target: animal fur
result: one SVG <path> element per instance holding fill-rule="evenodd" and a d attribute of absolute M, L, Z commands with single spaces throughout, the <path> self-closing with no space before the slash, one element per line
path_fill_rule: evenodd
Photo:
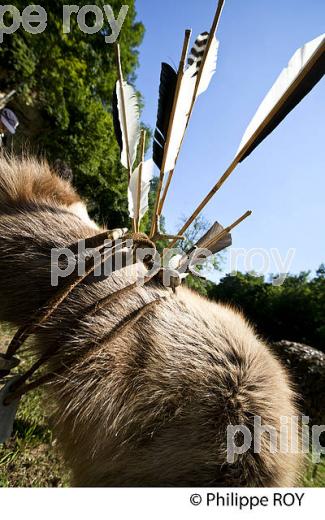
<path fill-rule="evenodd" d="M 262 423 L 274 426 L 278 431 L 280 417 L 299 415 L 295 403 L 295 396 L 284 369 L 239 313 L 225 306 L 210 302 L 184 288 L 180 288 L 175 296 L 154 282 L 145 287 L 139 287 L 124 295 L 93 316 L 89 316 L 89 309 L 92 304 L 130 282 L 135 274 L 122 270 L 106 278 L 88 280 L 74 292 L 37 335 L 29 348 L 39 353 L 59 343 L 59 351 L 48 363 L 47 369 L 57 373 L 56 379 L 47 388 L 54 431 L 67 465 L 72 471 L 72 485 L 83 486 L 290 486 L 298 484 L 303 458 L 298 454 L 270 453 L 266 436 L 259 455 L 250 450 L 237 458 L 234 464 L 228 464 L 226 458 L 226 429 L 228 424 L 243 424 L 252 429 L 252 416 L 262 416 Z M 0 159 L 0 319 L 19 327 L 55 292 L 50 283 L 50 250 L 55 247 L 66 247 L 94 234 L 94 228 L 72 211 L 80 200 L 69 183 L 55 176 L 45 163 Z M 159 297 L 167 297 L 139 320 L 134 328 L 124 330 L 110 341 L 103 339 L 111 330 L 117 330 L 124 317 Z"/>

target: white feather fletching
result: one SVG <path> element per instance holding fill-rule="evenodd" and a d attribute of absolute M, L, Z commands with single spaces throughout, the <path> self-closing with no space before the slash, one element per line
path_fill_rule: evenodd
<path fill-rule="evenodd" d="M 148 210 L 148 200 L 150 188 L 150 181 L 152 181 L 154 164 L 152 158 L 142 163 L 141 186 L 140 208 L 139 215 L 139 219 L 140 221 Z M 128 191 L 128 202 L 129 212 L 130 218 L 137 218 L 138 198 L 138 189 L 140 170 L 140 164 L 134 171 L 131 176 Z"/>
<path fill-rule="evenodd" d="M 206 58 L 197 93 L 197 97 L 201 94 L 206 91 L 209 86 L 211 80 L 216 70 L 217 61 L 219 45 L 219 41 L 217 39 L 215 35 L 212 40 L 211 45 Z"/>
<path fill-rule="evenodd" d="M 121 162 L 124 167 L 128 169 L 128 152 L 129 150 L 131 166 L 132 167 L 135 161 L 137 153 L 137 149 L 140 137 L 140 117 L 138 101 L 135 89 L 124 80 L 122 84 L 118 81 L 116 85 L 116 90 L 118 105 L 119 118 L 122 135 L 123 145 L 121 155 Z M 123 113 L 122 92 L 123 88 L 125 107 L 126 130 L 125 127 Z"/>
<path fill-rule="evenodd" d="M 296 79 L 305 67 L 313 55 L 324 42 L 325 34 L 322 35 L 307 43 L 296 51 L 290 60 L 287 67 L 283 70 L 263 100 L 246 130 L 241 141 L 237 154 L 237 156 L 259 128 Z"/>

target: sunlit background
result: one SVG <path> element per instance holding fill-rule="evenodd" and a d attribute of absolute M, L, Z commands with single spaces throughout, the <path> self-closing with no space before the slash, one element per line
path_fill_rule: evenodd
<path fill-rule="evenodd" d="M 226 0 L 217 36 L 220 41 L 217 71 L 207 92 L 200 97 L 196 105 L 164 211 L 168 231 L 175 232 L 179 229 L 182 217 L 189 216 L 233 159 L 243 133 L 259 104 L 296 49 L 325 31 L 325 2 L 321 0 L 304 1 L 300 0 Z M 280 271 L 273 259 L 271 249 L 275 248 L 283 261 L 288 255 L 291 259 L 288 268 L 292 273 L 308 270 L 315 271 L 325 259 L 324 204 L 325 185 L 324 156 L 325 83 L 323 79 L 315 88 L 275 131 L 233 174 L 205 209 L 204 215 L 211 223 L 217 219 L 224 225 L 230 224 L 247 209 L 253 210 L 253 216 L 233 232 L 233 247 L 247 250 L 263 248 L 265 257 L 256 254 L 249 266 L 240 259 L 237 267 L 244 272 L 249 267 L 259 270 L 263 263 L 268 273 Z M 177 67 L 185 28 L 193 28 L 192 40 L 202 31 L 209 30 L 216 6 L 216 0 L 169 0 L 159 1 L 137 0 L 138 19 L 144 23 L 146 32 L 140 51 L 140 67 L 137 74 L 136 86 L 144 96 L 143 121 L 152 128 L 155 126 L 161 61 L 166 61 Z M 229 268 L 229 251 L 225 255 L 223 268 L 226 273 Z M 290 249 L 295 249 L 295 254 L 290 256 Z M 271 262 L 264 264 L 268 256 Z"/>

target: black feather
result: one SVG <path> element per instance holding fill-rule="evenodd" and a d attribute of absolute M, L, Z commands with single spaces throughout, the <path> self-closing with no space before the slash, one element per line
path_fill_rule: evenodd
<path fill-rule="evenodd" d="M 115 133 L 116 138 L 119 146 L 122 152 L 123 144 L 122 132 L 120 124 L 118 107 L 117 88 L 117 83 L 116 85 L 113 92 L 112 103 L 112 110 L 113 122 Z"/>
<path fill-rule="evenodd" d="M 177 79 L 177 74 L 173 68 L 167 63 L 162 63 L 160 79 L 159 96 L 157 118 L 156 127 L 154 135 L 153 148 L 153 159 L 158 168 L 161 169 L 164 152 L 164 147 L 166 142 L 169 123 L 174 100 L 175 96 Z"/>

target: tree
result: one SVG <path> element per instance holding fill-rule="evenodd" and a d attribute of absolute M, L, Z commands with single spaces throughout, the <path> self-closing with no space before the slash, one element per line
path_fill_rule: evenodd
<path fill-rule="evenodd" d="M 288 275 L 282 286 L 275 286 L 265 281 L 263 276 L 257 277 L 250 274 L 243 274 L 239 273 L 235 276 L 228 275 L 221 280 L 219 285 L 209 285 L 208 296 L 214 299 L 231 305 L 240 309 L 255 326 L 260 334 L 270 341 L 289 340 L 307 344 L 325 351 L 325 285 L 324 266 L 321 266 L 317 272 L 315 277 L 311 278 L 309 272 L 303 272 L 298 275 Z"/>
<path fill-rule="evenodd" d="M 105 42 L 103 31 L 93 35 L 82 33 L 73 16 L 70 34 L 63 34 L 63 11 L 64 0 L 45 0 L 41 2 L 48 14 L 48 25 L 45 31 L 39 35 L 30 34 L 21 28 L 12 35 L 4 35 L 4 41 L 0 46 L 0 90 L 6 92 L 14 88 L 18 91 L 9 107 L 18 113 L 21 123 L 17 137 L 14 141 L 14 151 L 18 153 L 27 148 L 32 153 L 46 157 L 51 163 L 58 159 L 65 160 L 73 170 L 76 187 L 89 202 L 92 215 L 112 227 L 128 224 L 127 201 L 127 172 L 120 166 L 118 146 L 114 135 L 111 112 L 111 101 L 116 75 L 114 48 Z M 129 9 L 119 37 L 124 73 L 133 82 L 135 78 L 134 72 L 138 62 L 137 48 L 142 40 L 144 29 L 141 23 L 135 22 L 136 14 L 133 0 L 126 0 Z M 111 0 L 110 4 L 116 17 L 121 7 L 121 1 Z M 26 6 L 25 0 L 14 0 L 10 3 L 22 11 Z M 91 4 L 102 8 L 105 1 L 95 0 Z M 94 22 L 90 13 L 87 23 L 91 26 Z M 79 6 L 86 5 L 90 2 L 80 1 Z"/>

